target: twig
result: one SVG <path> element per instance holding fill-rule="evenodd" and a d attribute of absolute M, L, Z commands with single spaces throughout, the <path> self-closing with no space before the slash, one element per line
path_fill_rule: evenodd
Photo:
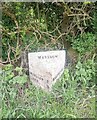
<path fill-rule="evenodd" d="M 35 40 L 33 42 L 26 46 L 25 51 L 30 47 L 30 45 L 34 44 Z"/>

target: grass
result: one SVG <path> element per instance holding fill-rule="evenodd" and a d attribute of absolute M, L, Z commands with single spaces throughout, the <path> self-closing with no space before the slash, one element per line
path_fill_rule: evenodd
<path fill-rule="evenodd" d="M 0 117 L 3 118 L 10 118 L 8 119 L 15 118 L 95 118 L 95 84 L 88 88 L 87 90 L 87 86 L 81 85 L 85 87 L 79 88 L 81 87 L 77 87 L 77 81 L 73 79 L 74 78 L 70 76 L 69 71 L 67 68 L 64 73 L 58 82 L 57 81 L 53 87 L 53 90 L 49 93 L 46 92 L 41 90 L 40 88 L 36 88 L 29 80 L 28 77 L 26 82 L 21 84 L 13 82 L 13 80 L 15 80 L 13 76 L 9 77 L 9 80 L 7 76 L 12 75 L 12 71 L 10 69 L 6 71 L 2 73 L 1 72 L 0 85 L 0 89 L 2 94 L 0 94 L 2 105 L 1 103 L 0 113 Z M 7 77 L 7 80 L 4 79 Z"/>

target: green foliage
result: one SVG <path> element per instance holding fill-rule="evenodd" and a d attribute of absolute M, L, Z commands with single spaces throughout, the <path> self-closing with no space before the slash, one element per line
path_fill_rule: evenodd
<path fill-rule="evenodd" d="M 30 46 L 26 49 L 29 51 L 36 51 L 44 47 L 44 48 L 53 46 L 53 44 L 51 41 L 56 36 L 55 33 L 57 31 L 52 32 L 55 28 L 57 26 L 60 24 L 60 20 L 62 19 L 62 14 L 63 8 L 59 6 L 51 4 L 52 3 L 47 4 L 46 2 L 45 4 L 39 3 L 29 3 L 31 4 L 26 3 L 22 3 L 18 2 L 19 3 L 12 2 L 14 3 L 4 3 L 2 4 L 4 8 L 2 11 L 3 12 L 2 17 L 2 26 L 4 33 L 3 31 L 2 44 L 2 56 L 4 61 L 6 61 L 9 55 L 9 61 L 10 61 L 17 58 L 17 57 L 22 53 L 20 52 L 25 50 L 27 46 Z M 60 17 L 61 15 L 61 19 Z M 53 33 L 50 33 L 51 32 Z M 5 52 L 6 51 L 8 52 Z"/>
<path fill-rule="evenodd" d="M 74 79 L 76 79 L 78 83 L 78 87 L 80 84 L 80 87 L 86 87 L 87 88 L 94 85 L 95 81 L 95 72 L 96 72 L 95 68 L 95 64 L 93 60 L 88 60 L 83 63 L 83 64 L 79 61 L 77 65 L 76 66 L 76 70 L 74 71 L 76 71 L 74 75 Z"/>
<path fill-rule="evenodd" d="M 94 22 L 93 21 L 89 19 L 92 17 L 92 13 L 94 10 L 94 3 L 87 4 L 81 3 L 78 5 L 77 3 L 71 4 L 73 3 L 68 4 L 68 3 L 44 3 L 29 3 L 29 4 L 26 2 L 15 2 L 11 3 L 2 3 L 3 8 L 2 13 L 2 24 L 1 22 L 3 32 L 2 33 L 2 56 L 4 61 L 8 61 L 6 60 L 12 61 L 14 58 L 14 62 L 21 53 L 23 51 L 27 48 L 28 51 L 36 51 L 44 47 L 45 48 L 51 48 L 55 49 L 55 46 L 61 41 L 57 40 L 60 38 L 62 42 L 62 37 L 59 37 L 61 33 L 61 24 L 63 20 L 63 13 L 65 12 L 68 14 L 72 15 L 74 14 L 78 16 L 80 14 L 82 14 L 82 17 L 75 17 L 77 16 L 70 17 L 71 21 L 70 20 L 70 25 L 71 23 L 75 24 L 74 27 L 77 24 L 77 28 L 79 31 L 79 28 L 82 29 L 85 27 L 87 28 L 87 32 L 94 32 L 94 28 L 92 28 L 93 24 L 90 28 L 90 24 Z M 83 52 L 86 51 L 82 48 L 81 50 L 80 46 L 82 47 L 84 43 L 82 41 L 81 46 L 78 39 L 81 39 L 81 36 L 80 35 L 77 37 L 73 39 L 77 39 L 73 45 L 73 47 L 79 51 L 79 52 Z M 84 17 L 83 13 L 87 13 L 87 9 L 88 11 L 90 7 L 92 9 L 89 14 L 91 17 L 88 16 Z M 92 36 L 90 35 L 87 35 L 88 38 L 90 36 L 90 39 L 91 39 Z M 75 8 L 78 8 L 78 10 L 71 10 Z M 91 47 L 89 48 L 91 48 L 94 47 L 89 44 Z M 85 35 L 84 34 L 85 37 L 83 38 L 84 40 L 86 36 Z M 87 39 L 86 42 L 88 42 L 89 41 Z M 76 23 L 75 22 L 77 19 L 77 23 Z M 93 15 L 93 19 L 94 21 L 94 17 Z M 89 40 L 90 43 L 91 41 L 91 40 Z M 82 13 L 80 12 L 83 11 Z M 67 33 L 69 32 L 68 30 Z"/>
<path fill-rule="evenodd" d="M 9 64 L 5 66 L 3 71 L 4 73 L 4 80 L 9 83 L 16 84 L 17 83 L 22 85 L 27 82 L 27 75 L 23 73 L 23 69 L 19 67 L 16 67 L 14 70 L 13 65 Z M 14 72 L 17 72 L 17 76 L 13 75 L 16 73 Z"/>
<path fill-rule="evenodd" d="M 16 67 L 16 69 L 14 69 L 13 65 L 9 64 L 5 66 L 3 70 L 1 70 L 0 77 L 1 78 L 0 81 L 1 85 L 0 83 L 0 90 L 2 94 L 0 96 L 2 96 L 2 102 L 1 106 L 2 104 L 1 108 L 2 106 L 2 111 L 0 112 L 1 114 L 0 113 L 0 118 L 5 117 L 5 118 L 9 117 L 9 113 L 10 115 L 14 106 L 15 107 L 17 106 L 17 102 L 19 98 L 19 97 L 22 93 L 21 94 L 24 84 L 26 84 L 28 78 L 27 75 L 26 75 L 23 73 L 21 68 Z M 15 77 L 15 73 L 16 71 L 18 75 L 16 76 Z M 15 113 L 11 114 L 14 115 L 14 114 Z"/>
<path fill-rule="evenodd" d="M 87 52 L 93 52 L 91 51 L 95 50 L 96 44 L 97 42 L 95 34 L 89 33 L 83 33 L 83 34 L 78 36 L 75 38 L 71 38 L 72 40 L 72 47 L 76 50 L 81 54 L 85 54 Z"/>
<path fill-rule="evenodd" d="M 47 93 L 43 91 L 39 88 L 36 88 L 28 79 L 26 75 L 22 72 L 22 68 L 18 67 L 15 68 L 11 65 L 10 64 L 6 66 L 5 67 L 1 73 L 0 86 L 0 91 L 2 91 L 2 110 L 0 116 L 2 118 L 52 118 L 60 118 L 61 115 L 61 118 L 81 118 L 79 117 L 88 118 L 94 118 L 95 116 L 95 66 L 94 59 L 90 59 L 81 64 L 80 60 L 76 65 L 75 69 L 72 72 L 72 69 L 65 69 L 64 73 L 59 81 L 53 86 L 53 90 L 51 93 Z M 17 76 L 12 74 L 16 74 L 17 71 Z"/>
<path fill-rule="evenodd" d="M 75 69 L 71 70 L 66 69 L 64 73 L 64 77 L 63 75 L 61 81 L 58 85 L 58 83 L 56 83 L 57 87 L 57 89 L 55 88 L 54 87 L 55 91 L 59 90 L 59 93 L 61 97 L 62 102 L 67 106 L 69 105 L 69 106 L 72 110 L 74 112 L 73 115 L 74 115 L 78 118 L 83 117 L 81 116 L 85 117 L 90 118 L 90 116 L 95 117 L 96 113 L 95 115 L 95 79 L 96 75 L 95 73 L 96 71 L 95 66 L 94 59 L 90 59 L 88 60 L 83 63 L 82 64 L 79 60 L 78 62 Z M 85 111 L 85 115 L 84 113 Z M 57 94 L 58 96 L 58 93 Z"/>
<path fill-rule="evenodd" d="M 24 72 L 23 68 L 16 66 L 16 62 L 19 62 L 18 58 L 22 51 L 39 51 L 45 49 L 45 50 L 49 49 L 55 49 L 59 42 L 63 44 L 62 41 L 64 39 L 61 33 L 61 25 L 63 18 L 63 13 L 66 12 L 70 17 L 71 21 L 68 27 L 72 27 L 67 32 L 65 36 L 72 35 L 68 33 L 74 32 L 76 29 L 80 31 L 77 35 L 77 32 L 75 33 L 76 37 L 70 36 L 66 39 L 72 43 L 72 47 L 76 50 L 82 55 L 86 53 L 91 52 L 97 47 L 97 41 L 95 35 L 97 16 L 96 18 L 96 13 L 92 15 L 94 8 L 94 3 L 85 3 L 87 2 L 77 4 L 77 3 L 44 3 L 16 2 L 12 3 L 3 3 L 2 6 L 3 10 L 2 11 L 2 22 L 0 26 L 2 29 L 2 55 L 3 61 L 7 61 L 9 63 L 14 63 L 14 65 L 9 64 L 5 66 L 2 70 L 0 68 L 0 104 L 0 118 L 9 118 L 7 119 L 16 118 L 68 118 L 95 118 L 95 79 L 96 75 L 95 64 L 94 58 L 89 59 L 82 62 L 83 60 L 78 61 L 74 68 L 65 69 L 64 73 L 60 80 L 54 85 L 51 93 L 47 93 L 43 91 L 39 88 L 37 88 L 29 81 L 28 77 Z M 73 26 L 76 26 L 74 30 Z M 82 29 L 84 32 L 81 31 Z"/>

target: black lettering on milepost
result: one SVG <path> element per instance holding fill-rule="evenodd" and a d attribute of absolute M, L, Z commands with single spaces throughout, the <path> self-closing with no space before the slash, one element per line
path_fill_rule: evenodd
<path fill-rule="evenodd" d="M 49 85 L 47 85 L 47 89 L 49 89 Z"/>
<path fill-rule="evenodd" d="M 34 73 L 30 72 L 31 76 L 35 79 L 41 80 L 44 81 L 44 78 Z"/>
<path fill-rule="evenodd" d="M 58 55 L 46 55 L 42 56 L 38 56 L 38 59 L 53 59 L 58 57 Z"/>
<path fill-rule="evenodd" d="M 49 83 L 49 80 L 47 80 L 47 83 Z"/>
<path fill-rule="evenodd" d="M 38 56 L 39 59 L 41 59 L 41 56 Z"/>

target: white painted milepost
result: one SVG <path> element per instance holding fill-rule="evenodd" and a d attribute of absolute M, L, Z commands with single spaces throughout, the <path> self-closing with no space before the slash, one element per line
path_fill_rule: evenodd
<path fill-rule="evenodd" d="M 58 51 L 50 51 L 40 52 L 36 52 L 28 53 L 29 69 L 29 73 L 30 79 L 33 83 L 35 86 L 40 87 L 46 91 L 51 91 L 52 87 L 53 84 L 59 79 L 62 74 L 63 73 L 66 62 L 66 51 L 64 50 L 60 50 Z"/>

